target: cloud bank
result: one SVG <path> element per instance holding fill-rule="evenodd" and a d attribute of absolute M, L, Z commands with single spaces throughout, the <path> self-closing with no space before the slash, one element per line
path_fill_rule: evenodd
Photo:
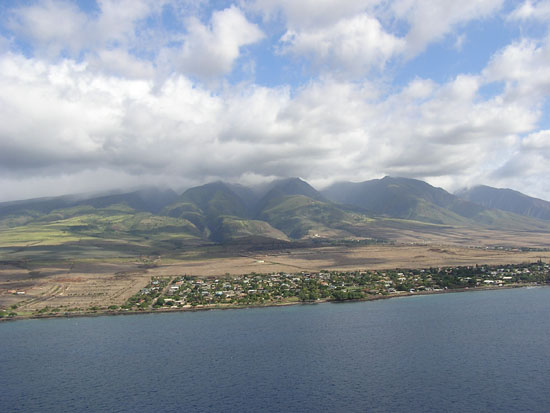
<path fill-rule="evenodd" d="M 505 25 L 545 18 L 546 2 L 527 2 L 507 9 L 504 0 L 447 2 L 428 8 L 422 1 L 307 1 L 301 2 L 260 0 L 214 7 L 208 2 L 197 4 L 175 1 L 99 1 L 91 11 L 71 2 L 46 0 L 7 10 L 3 24 L 4 47 L 0 48 L 0 183 L 3 200 L 149 184 L 161 184 L 181 188 L 214 180 L 254 183 L 278 177 L 299 176 L 320 187 L 339 180 L 364 180 L 388 175 L 414 177 L 451 190 L 478 183 L 512 187 L 550 200 L 550 187 L 545 166 L 550 158 L 550 126 L 542 121 L 548 114 L 550 43 L 548 37 L 519 37 L 491 51 L 480 71 L 451 73 L 442 81 L 419 74 L 398 83 L 395 73 L 422 58 L 425 50 L 446 40 L 458 36 L 466 23 L 498 18 Z M 254 70 L 274 64 L 281 73 L 298 72 L 293 82 L 277 82 L 277 72 L 268 83 L 255 80 Z"/>

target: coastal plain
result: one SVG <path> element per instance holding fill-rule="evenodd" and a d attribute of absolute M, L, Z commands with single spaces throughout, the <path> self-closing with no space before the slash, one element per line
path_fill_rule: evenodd
<path fill-rule="evenodd" d="M 57 308 L 63 311 L 72 310 L 76 311 L 122 305 L 131 297 L 147 285 L 153 277 L 199 276 L 210 277 L 256 273 L 271 273 L 282 272 L 293 273 L 326 270 L 370 270 L 451 266 L 513 264 L 542 260 L 546 262 L 550 261 L 550 250 L 545 249 L 531 250 L 522 250 L 515 248 L 470 247 L 456 244 L 445 245 L 431 244 L 401 244 L 326 246 L 254 251 L 230 251 L 217 247 L 208 247 L 190 252 L 165 256 L 79 259 L 54 262 L 40 261 L 1 262 L 0 267 L 0 307 L 16 306 L 19 315 L 31 314 L 45 308 Z"/>

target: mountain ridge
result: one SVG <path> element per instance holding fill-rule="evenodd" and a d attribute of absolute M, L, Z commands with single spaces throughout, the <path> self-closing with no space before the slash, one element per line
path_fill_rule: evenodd
<path fill-rule="evenodd" d="M 423 181 L 407 178 L 386 177 L 379 179 L 355 183 L 351 182 L 336 183 L 319 192 L 300 177 L 277 180 L 257 189 L 218 181 L 190 188 L 179 195 L 172 191 L 152 189 L 73 200 L 70 196 L 40 200 L 0 203 L 0 228 L 21 227 L 25 225 L 43 226 L 54 225 L 73 235 L 121 237 L 145 236 L 147 229 L 167 238 L 168 244 L 178 245 L 187 240 L 201 240 L 219 243 L 271 239 L 283 242 L 317 237 L 333 239 L 374 237 L 380 228 L 399 221 L 399 228 L 426 228 L 427 224 L 448 228 L 456 227 L 506 229 L 517 231 L 550 231 L 550 222 L 500 209 L 493 209 L 457 196 Z M 137 221 L 131 216 L 140 217 Z"/>
<path fill-rule="evenodd" d="M 450 215 L 443 211 L 447 210 L 461 217 L 471 218 L 484 209 L 472 203 L 468 203 L 440 188 L 434 187 L 423 181 L 407 178 L 396 178 L 387 176 L 383 178 L 356 183 L 346 182 L 333 184 L 321 192 L 331 201 L 357 207 L 371 214 L 408 219 L 418 219 L 441 224 L 443 217 L 438 218 L 437 215 Z M 452 218 L 458 223 L 462 221 L 459 217 Z M 432 218 L 421 210 L 425 209 Z"/>
<path fill-rule="evenodd" d="M 477 203 L 485 207 L 490 208 L 498 209 L 522 215 L 545 220 L 550 220 L 550 202 L 537 198 L 529 196 L 518 191 L 506 188 L 496 188 L 484 185 L 479 185 L 474 187 L 456 192 L 456 195 L 466 200 Z"/>

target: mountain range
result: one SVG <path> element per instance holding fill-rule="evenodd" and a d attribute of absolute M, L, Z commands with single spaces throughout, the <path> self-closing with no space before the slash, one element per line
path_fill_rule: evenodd
<path fill-rule="evenodd" d="M 460 191 L 456 194 L 463 199 L 479 204 L 487 208 L 498 209 L 530 217 L 546 220 L 550 220 L 550 202 L 544 200 L 531 197 L 514 190 L 489 187 L 481 185 L 465 190 Z"/>
<path fill-rule="evenodd" d="M 300 178 L 281 179 L 260 187 L 253 187 L 217 182 L 191 188 L 180 194 L 168 189 L 151 188 L 125 193 L 90 196 L 69 196 L 0 203 L 0 247 L 18 247 L 34 245 L 96 244 L 100 241 L 112 245 L 124 244 L 131 248 L 154 246 L 159 249 L 176 248 L 193 243 L 272 242 L 286 242 L 305 239 L 320 239 L 374 238 L 381 227 L 404 228 L 428 228 L 432 231 L 445 228 L 470 228 L 550 232 L 550 202 L 530 197 L 516 191 L 479 186 L 453 194 L 419 180 L 404 178 L 386 177 L 358 183 L 339 182 L 319 192 Z"/>

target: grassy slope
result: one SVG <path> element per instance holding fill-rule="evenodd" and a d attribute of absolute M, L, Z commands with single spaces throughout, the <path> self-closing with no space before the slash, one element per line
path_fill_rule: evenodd
<path fill-rule="evenodd" d="M 496 229 L 522 231 L 537 231 L 550 232 L 550 223 L 546 221 L 536 219 L 529 217 L 523 216 L 513 213 L 494 209 L 490 209 L 477 214 L 473 219 L 477 224 L 485 226 L 489 228 Z"/>
<path fill-rule="evenodd" d="M 272 227 L 268 222 L 257 220 L 251 220 L 228 216 L 223 216 L 219 221 L 218 227 L 214 231 L 212 238 L 219 242 L 225 242 L 249 237 L 260 236 L 262 237 L 288 241 L 288 237 L 281 231 Z"/>
<path fill-rule="evenodd" d="M 57 246 L 70 243 L 100 241 L 115 244 L 124 244 L 153 245 L 159 242 L 190 239 L 200 237 L 201 233 L 192 223 L 184 219 L 156 215 L 146 212 L 137 212 L 125 206 L 112 206 L 108 208 L 96 209 L 92 207 L 80 207 L 54 211 L 50 214 L 39 216 L 21 225 L 16 225 L 16 217 L 10 217 L 0 222 L 0 247 L 49 246 Z"/>
<path fill-rule="evenodd" d="M 367 222 L 369 219 L 359 214 L 355 214 L 344 211 L 332 204 L 326 202 L 318 201 L 302 195 L 293 195 L 272 200 L 260 213 L 260 218 L 265 220 L 292 238 L 299 239 L 317 233 L 329 233 L 333 230 L 339 230 L 346 231 L 355 225 Z"/>

